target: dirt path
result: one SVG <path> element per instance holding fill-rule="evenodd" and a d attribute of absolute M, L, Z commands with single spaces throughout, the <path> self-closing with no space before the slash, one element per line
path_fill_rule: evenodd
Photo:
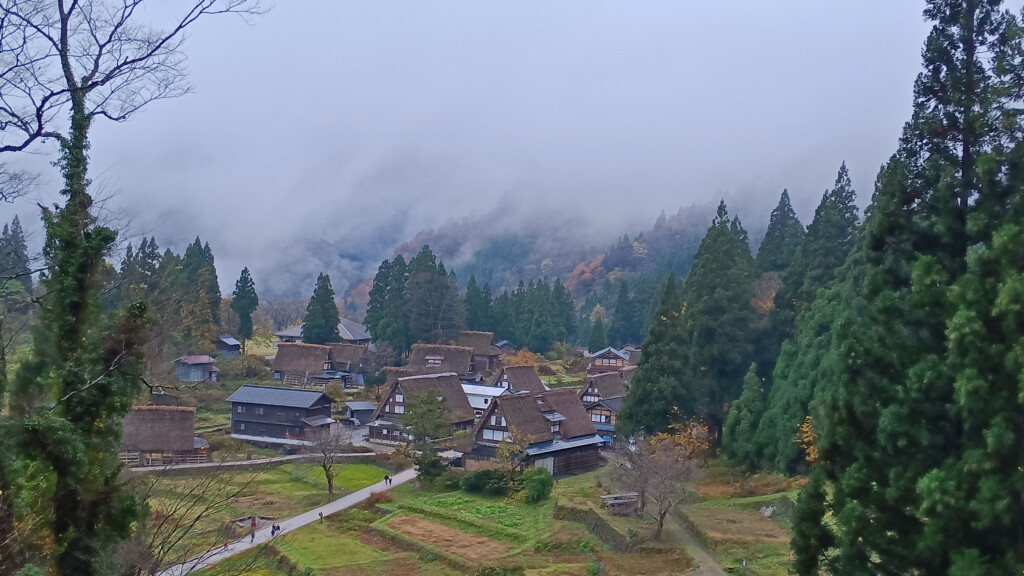
<path fill-rule="evenodd" d="M 680 535 L 681 542 L 686 552 L 691 556 L 698 566 L 685 574 L 696 576 L 728 576 L 717 560 L 713 557 L 685 523 L 679 517 L 679 512 L 667 515 L 666 522 L 672 522 Z"/>

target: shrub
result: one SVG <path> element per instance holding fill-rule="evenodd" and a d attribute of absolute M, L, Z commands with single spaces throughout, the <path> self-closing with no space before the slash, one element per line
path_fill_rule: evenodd
<path fill-rule="evenodd" d="M 438 484 L 441 489 L 448 492 L 459 490 L 461 486 L 461 482 L 465 475 L 463 471 L 455 469 L 448 469 L 441 477 L 438 481 Z"/>
<path fill-rule="evenodd" d="M 508 489 L 507 480 L 504 474 L 498 470 L 486 469 L 468 474 L 463 478 L 461 483 L 462 489 L 467 492 L 499 496 L 507 495 Z"/>
<path fill-rule="evenodd" d="M 430 482 L 440 478 L 448 469 L 446 461 L 431 449 L 424 449 L 414 460 L 419 478 L 425 481 Z"/>
<path fill-rule="evenodd" d="M 531 503 L 540 502 L 547 499 L 550 495 L 554 484 L 552 476 L 546 469 L 540 468 L 530 468 L 523 473 L 522 477 L 524 491 L 526 492 L 526 502 Z"/>

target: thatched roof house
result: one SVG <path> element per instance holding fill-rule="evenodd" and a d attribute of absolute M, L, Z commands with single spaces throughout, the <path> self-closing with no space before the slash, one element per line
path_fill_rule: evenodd
<path fill-rule="evenodd" d="M 311 381 L 313 377 L 331 368 L 331 350 L 329 346 L 296 343 L 280 343 L 272 365 L 275 379 L 292 386 L 300 386 Z"/>
<path fill-rule="evenodd" d="M 569 474 L 591 469 L 600 463 L 599 448 L 603 443 L 574 389 L 558 389 L 535 394 L 516 394 L 497 397 L 478 422 L 473 432 L 474 447 L 466 457 L 467 469 L 486 467 L 494 459 L 497 446 L 510 438 L 525 442 L 527 456 L 524 461 L 526 465 L 546 468 L 554 474 Z"/>
<path fill-rule="evenodd" d="M 398 378 L 389 388 L 375 412 L 369 425 L 369 435 L 371 440 L 387 442 L 403 442 L 410 439 L 400 421 L 402 415 L 406 413 L 408 398 L 424 392 L 435 393 L 443 399 L 448 409 L 453 430 L 467 429 L 471 427 L 475 418 L 475 413 L 463 388 L 461 380 L 456 373 L 448 372 L 437 374 L 421 375 Z"/>
<path fill-rule="evenodd" d="M 466 377 L 475 372 L 473 365 L 473 348 L 461 346 L 438 345 L 418 343 L 412 345 L 410 361 L 405 367 L 417 374 L 436 374 L 449 372 L 454 373 L 460 377 Z"/>
<path fill-rule="evenodd" d="M 137 466 L 162 465 L 185 462 L 205 462 L 206 452 L 203 440 L 195 438 L 195 408 L 171 406 L 136 406 L 131 409 L 122 421 L 122 441 L 119 451 L 122 461 Z"/>
<path fill-rule="evenodd" d="M 517 365 L 503 367 L 495 380 L 494 385 L 506 388 L 514 394 L 523 392 L 538 393 L 543 392 L 548 389 L 544 385 L 534 365 Z"/>
<path fill-rule="evenodd" d="M 471 331 L 461 331 L 458 336 L 457 345 L 473 349 L 473 362 L 475 371 L 484 372 L 498 369 L 501 365 L 501 352 L 495 344 L 493 332 Z"/>

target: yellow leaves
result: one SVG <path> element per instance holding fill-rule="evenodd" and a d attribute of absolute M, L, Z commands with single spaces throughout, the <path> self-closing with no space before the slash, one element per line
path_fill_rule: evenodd
<path fill-rule="evenodd" d="M 704 456 L 710 449 L 711 444 L 708 426 L 702 421 L 695 419 L 690 419 L 670 425 L 670 433 L 659 433 L 652 437 L 650 442 L 653 447 L 666 446 L 672 446 L 679 449 L 683 458 L 695 458 Z"/>
<path fill-rule="evenodd" d="M 818 451 L 816 445 L 816 434 L 813 427 L 813 421 L 811 416 L 807 416 L 803 422 L 799 426 L 794 442 L 799 443 L 804 452 L 805 459 L 809 464 L 813 464 L 818 458 Z"/>
<path fill-rule="evenodd" d="M 536 367 L 539 363 L 539 355 L 525 348 L 524 348 L 517 351 L 515 354 L 508 357 L 504 363 L 507 366 L 531 365 Z"/>

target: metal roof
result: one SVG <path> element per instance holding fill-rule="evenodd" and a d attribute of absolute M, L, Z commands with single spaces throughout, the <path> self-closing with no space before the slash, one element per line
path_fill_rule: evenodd
<path fill-rule="evenodd" d="M 301 421 L 306 424 L 313 427 L 318 427 L 335 423 L 336 422 L 333 418 L 322 416 L 321 417 L 313 418 L 302 419 Z"/>
<path fill-rule="evenodd" d="M 462 387 L 465 393 L 480 396 L 499 396 L 508 392 L 508 389 L 498 386 L 494 386 L 470 384 L 463 382 Z"/>
<path fill-rule="evenodd" d="M 347 401 L 346 404 L 350 410 L 358 411 L 369 410 L 373 410 L 377 407 L 372 402 L 356 401 Z"/>
<path fill-rule="evenodd" d="M 243 385 L 230 396 L 226 401 L 233 402 L 302 408 L 309 408 L 319 401 L 323 397 L 333 400 L 321 391 L 274 387 L 247 385 Z"/>
<path fill-rule="evenodd" d="M 183 362 L 190 365 L 214 364 L 217 360 L 208 355 L 185 355 L 175 360 L 175 362 Z"/>
<path fill-rule="evenodd" d="M 218 341 L 222 342 L 230 346 L 240 346 L 241 342 L 233 337 L 229 336 L 219 336 Z"/>
<path fill-rule="evenodd" d="M 337 326 L 341 340 L 346 341 L 357 341 L 370 340 L 371 336 L 364 325 L 349 319 L 342 317 Z M 301 323 L 274 333 L 280 338 L 301 338 L 301 332 L 303 324 Z"/>
<path fill-rule="evenodd" d="M 600 435 L 592 435 L 569 440 L 555 440 L 550 442 L 528 447 L 525 449 L 528 455 L 532 456 L 572 448 L 598 444 L 603 444 L 604 440 Z"/>

